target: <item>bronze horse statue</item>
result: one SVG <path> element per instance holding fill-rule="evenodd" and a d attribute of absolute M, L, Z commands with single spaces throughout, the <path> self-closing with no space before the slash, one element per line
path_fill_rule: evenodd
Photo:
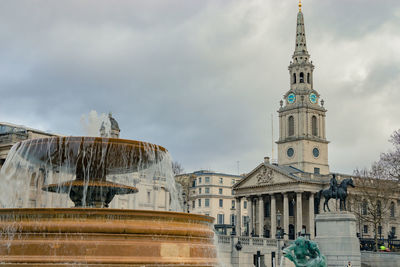
<path fill-rule="evenodd" d="M 316 197 L 317 205 L 319 206 L 321 198 L 322 195 L 325 199 L 323 208 L 325 213 L 326 211 L 325 207 L 327 207 L 328 211 L 330 211 L 329 207 L 328 202 L 331 198 L 339 199 L 340 201 L 340 210 L 346 210 L 346 199 L 348 194 L 347 193 L 347 187 L 350 186 L 354 188 L 355 187 L 352 179 L 350 178 L 345 178 L 337 187 L 336 192 L 336 196 L 334 193 L 330 188 L 325 190 L 321 190 L 317 193 Z"/>

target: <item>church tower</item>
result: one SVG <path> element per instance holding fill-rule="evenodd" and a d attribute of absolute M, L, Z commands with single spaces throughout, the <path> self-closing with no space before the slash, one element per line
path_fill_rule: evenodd
<path fill-rule="evenodd" d="M 292 166 L 308 173 L 325 174 L 329 174 L 328 157 L 328 141 L 326 140 L 325 123 L 325 116 L 327 111 L 324 107 L 324 101 L 320 99 L 319 93 L 314 89 L 313 82 L 313 74 L 314 66 L 310 60 L 310 56 L 307 49 L 303 14 L 301 10 L 301 2 L 300 2 L 297 17 L 296 39 L 295 50 L 288 68 L 290 76 L 290 89 L 284 96 L 284 100 L 280 100 L 279 117 L 279 139 L 276 143 L 278 144 L 278 161 L 279 165 L 283 165 Z"/>

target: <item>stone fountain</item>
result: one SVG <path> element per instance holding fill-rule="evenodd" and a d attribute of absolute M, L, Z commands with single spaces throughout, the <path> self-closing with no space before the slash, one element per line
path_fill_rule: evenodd
<path fill-rule="evenodd" d="M 57 266 L 66 264 L 83 266 L 217 266 L 216 251 L 213 241 L 212 217 L 175 212 L 117 209 L 107 209 L 110 203 L 116 195 L 137 193 L 139 189 L 131 184 L 116 183 L 108 180 L 109 175 L 128 174 L 159 164 L 167 155 L 167 150 L 161 146 L 136 141 L 113 138 L 75 137 L 55 137 L 29 140 L 16 144 L 10 153 L 2 172 L 3 191 L 23 187 L 29 180 L 23 181 L 5 173 L 15 170 L 27 169 L 26 174 L 35 166 L 44 173 L 44 182 L 40 189 L 44 192 L 67 194 L 74 207 L 54 208 L 27 208 L 13 207 L 13 201 L 6 202 L 4 194 L 2 204 L 4 208 L 0 209 L 0 262 L 9 266 L 24 264 L 24 266 Z M 43 169 L 54 171 L 54 177 L 59 173 L 66 173 L 75 179 L 50 183 L 46 183 L 51 180 Z"/>

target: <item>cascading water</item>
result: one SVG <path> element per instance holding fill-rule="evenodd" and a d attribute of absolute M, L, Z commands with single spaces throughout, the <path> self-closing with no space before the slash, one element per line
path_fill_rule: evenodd
<path fill-rule="evenodd" d="M 128 206 L 114 205 L 113 200 L 124 198 L 129 203 L 140 188 L 140 181 L 144 181 L 157 187 L 162 186 L 171 196 L 169 210 L 177 211 L 181 210 L 171 166 L 171 159 L 166 149 L 160 146 L 143 142 L 112 138 L 90 137 L 52 137 L 54 138 L 33 139 L 18 143 L 12 148 L 0 173 L 3 191 L 0 197 L 0 262 L 7 264 L 26 264 L 30 266 L 44 264 L 51 266 L 61 264 L 90 265 L 108 266 L 126 264 L 130 266 L 217 266 L 215 247 L 213 243 L 212 218 L 206 216 L 173 212 L 131 210 Z"/>
<path fill-rule="evenodd" d="M 127 203 L 131 203 L 133 198 L 130 194 L 137 192 L 136 187 L 139 179 L 147 183 L 156 183 L 164 187 L 171 197 L 170 210 L 175 211 L 182 211 L 177 197 L 178 193 L 175 185 L 169 153 L 162 147 L 147 143 L 120 139 L 116 139 L 85 137 L 54 137 L 52 138 L 27 140 L 14 146 L 11 150 L 0 174 L 2 183 L 7 190 L 0 195 L 0 203 L 3 208 L 15 208 L 44 207 L 53 208 L 74 206 L 71 196 L 78 185 L 82 190 L 80 198 L 75 202 L 76 206 L 96 206 L 96 203 L 87 203 L 89 196 L 91 185 L 99 187 L 97 192 L 91 192 L 94 194 L 123 195 L 118 197 L 125 198 Z M 124 207 L 114 206 L 114 208 L 128 208 Z M 111 190 L 107 190 L 110 186 Z"/>

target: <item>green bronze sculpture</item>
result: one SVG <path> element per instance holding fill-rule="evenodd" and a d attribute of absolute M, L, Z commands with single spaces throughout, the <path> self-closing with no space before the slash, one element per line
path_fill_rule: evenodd
<path fill-rule="evenodd" d="M 283 250 L 284 256 L 290 260 L 294 263 L 296 267 L 327 267 L 326 258 L 320 252 L 317 243 L 310 240 L 308 240 L 303 237 L 299 237 L 288 247 Z"/>

